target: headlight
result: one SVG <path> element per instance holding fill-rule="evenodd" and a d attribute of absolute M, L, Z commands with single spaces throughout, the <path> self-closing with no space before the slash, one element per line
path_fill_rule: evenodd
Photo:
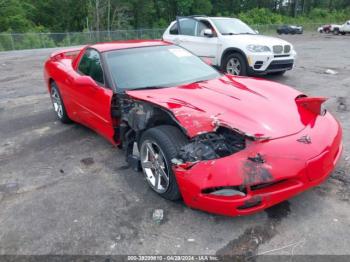
<path fill-rule="evenodd" d="M 251 52 L 269 52 L 271 51 L 269 47 L 268 46 L 258 45 L 248 45 L 247 47 L 247 51 L 248 50 Z"/>

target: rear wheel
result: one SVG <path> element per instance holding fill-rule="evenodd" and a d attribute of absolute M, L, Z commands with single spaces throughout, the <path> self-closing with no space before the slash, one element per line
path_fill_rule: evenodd
<path fill-rule="evenodd" d="M 54 110 L 59 120 L 63 123 L 70 123 L 72 122 L 68 116 L 64 105 L 63 100 L 58 88 L 57 84 L 54 82 L 52 82 L 51 85 L 51 89 L 50 94 Z"/>
<path fill-rule="evenodd" d="M 227 55 L 225 59 L 224 58 L 223 68 L 224 66 L 223 71 L 229 74 L 234 75 L 246 76 L 247 74 L 247 65 L 246 60 L 241 54 L 237 53 L 233 53 L 228 55 Z"/>
<path fill-rule="evenodd" d="M 163 197 L 169 200 L 177 200 L 181 198 L 180 190 L 179 190 L 175 175 L 172 169 L 172 165 L 171 160 L 177 156 L 181 147 L 187 143 L 187 138 L 177 127 L 164 125 L 162 126 L 155 127 L 145 131 L 142 136 L 140 142 L 140 156 L 142 169 L 147 182 L 151 188 L 154 191 Z"/>

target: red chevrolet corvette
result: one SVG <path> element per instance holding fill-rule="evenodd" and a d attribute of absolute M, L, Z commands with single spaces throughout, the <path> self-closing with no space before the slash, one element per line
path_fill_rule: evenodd
<path fill-rule="evenodd" d="M 320 97 L 309 97 L 287 86 L 261 79 L 223 75 L 186 50 L 163 41 L 129 41 L 97 44 L 80 48 L 56 52 L 46 61 L 44 71 L 45 79 L 57 117 L 64 123 L 72 121 L 88 126 L 125 151 L 127 160 L 132 167 L 142 169 L 149 186 L 162 197 L 171 200 L 182 198 L 188 206 L 210 212 L 230 216 L 250 214 L 267 208 L 321 183 L 327 178 L 336 165 L 342 150 L 342 131 L 338 121 L 321 106 L 325 99 Z"/>

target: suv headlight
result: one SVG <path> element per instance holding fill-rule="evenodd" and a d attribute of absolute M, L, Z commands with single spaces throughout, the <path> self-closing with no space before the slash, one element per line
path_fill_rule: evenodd
<path fill-rule="evenodd" d="M 268 46 L 258 45 L 251 45 L 253 44 L 247 46 L 247 50 L 251 52 L 270 52 L 271 50 Z"/>

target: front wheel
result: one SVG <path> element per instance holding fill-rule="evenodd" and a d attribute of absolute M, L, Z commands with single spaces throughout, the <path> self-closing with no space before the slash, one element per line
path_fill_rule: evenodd
<path fill-rule="evenodd" d="M 247 65 L 246 60 L 241 54 L 237 53 L 233 53 L 229 55 L 224 59 L 223 68 L 224 66 L 223 71 L 229 74 L 234 75 L 246 76 L 247 74 Z"/>
<path fill-rule="evenodd" d="M 187 139 L 183 133 L 177 128 L 173 126 L 163 125 L 165 126 L 158 126 L 145 131 L 140 140 L 140 157 L 142 169 L 147 182 L 151 188 L 153 190 L 161 196 L 169 200 L 177 200 L 181 198 L 180 190 L 179 190 L 175 175 L 172 169 L 171 159 L 176 158 L 181 147 L 187 143 Z"/>

